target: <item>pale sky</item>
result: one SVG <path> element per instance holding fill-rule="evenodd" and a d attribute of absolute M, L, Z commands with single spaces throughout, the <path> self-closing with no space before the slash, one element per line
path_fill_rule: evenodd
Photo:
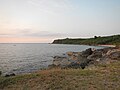
<path fill-rule="evenodd" d="M 109 35 L 120 34 L 120 0 L 0 0 L 0 43 L 12 43 L 16 42 L 21 43 L 45 43 L 43 42 L 51 43 L 54 39 L 63 38 L 67 38 L 88 37 L 92 37 L 96 35 L 99 36 L 104 36 Z"/>

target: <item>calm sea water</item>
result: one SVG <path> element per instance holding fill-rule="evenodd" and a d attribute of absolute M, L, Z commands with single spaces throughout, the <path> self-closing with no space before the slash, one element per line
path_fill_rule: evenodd
<path fill-rule="evenodd" d="M 4 73 L 9 72 L 13 72 L 17 74 L 32 72 L 38 70 L 42 68 L 46 68 L 48 65 L 52 63 L 53 57 L 54 56 L 63 54 L 69 51 L 79 52 L 88 48 L 104 48 L 102 47 L 89 46 L 81 45 L 67 45 L 51 44 L 0 44 L 0 71 L 2 71 Z"/>

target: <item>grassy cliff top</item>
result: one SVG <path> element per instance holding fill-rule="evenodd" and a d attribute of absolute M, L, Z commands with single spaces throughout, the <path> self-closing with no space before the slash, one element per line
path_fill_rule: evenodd
<path fill-rule="evenodd" d="M 111 36 L 102 37 L 98 36 L 100 37 L 94 36 L 94 38 L 90 38 L 84 39 L 80 38 L 74 39 L 69 38 L 63 39 L 58 39 L 53 41 L 53 44 L 76 44 L 89 45 L 104 45 L 102 44 L 107 45 L 107 44 L 116 45 L 120 45 L 120 35 L 115 35 Z"/>

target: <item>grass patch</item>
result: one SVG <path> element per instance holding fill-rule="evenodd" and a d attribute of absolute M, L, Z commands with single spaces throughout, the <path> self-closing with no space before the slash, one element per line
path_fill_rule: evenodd
<path fill-rule="evenodd" d="M 0 89 L 5 90 L 120 90 L 120 62 L 116 62 L 108 65 L 100 65 L 97 67 L 96 67 L 97 69 L 90 70 L 88 69 L 83 69 L 85 70 L 79 69 L 57 69 L 45 70 L 39 71 L 35 73 L 30 74 L 20 75 L 13 77 L 0 77 Z"/>

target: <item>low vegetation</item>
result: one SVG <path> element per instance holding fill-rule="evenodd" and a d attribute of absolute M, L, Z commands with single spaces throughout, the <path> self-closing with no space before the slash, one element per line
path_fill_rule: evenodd
<path fill-rule="evenodd" d="M 99 45 L 103 44 L 101 45 L 105 44 L 118 45 L 120 45 L 120 35 L 114 35 L 112 36 L 101 37 L 99 36 L 94 36 L 94 38 L 82 39 L 69 39 L 71 38 L 61 39 L 55 40 L 54 39 L 53 44 L 78 44 L 91 45 Z"/>
<path fill-rule="evenodd" d="M 57 69 L 44 70 L 40 71 L 30 74 L 21 75 L 10 77 L 4 77 L 0 76 L 0 90 L 120 90 L 120 61 L 115 62 L 110 64 L 100 64 L 95 67 L 87 68 L 83 70 L 81 69 L 61 69 L 57 68 Z"/>

